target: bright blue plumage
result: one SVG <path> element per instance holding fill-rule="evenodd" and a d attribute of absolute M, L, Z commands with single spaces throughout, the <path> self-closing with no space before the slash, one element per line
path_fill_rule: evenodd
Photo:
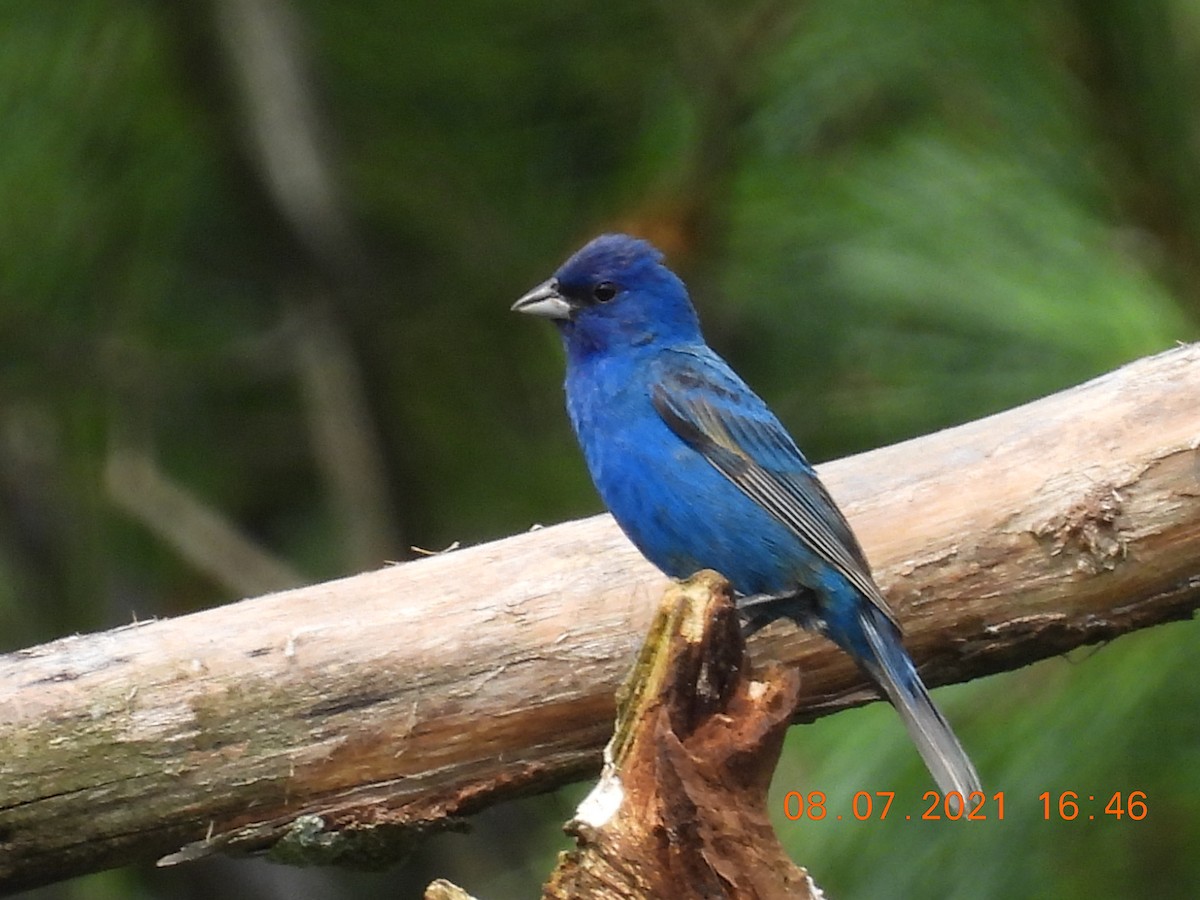
<path fill-rule="evenodd" d="M 602 235 L 564 262 L 554 277 L 518 300 L 513 309 L 554 319 L 567 353 L 566 405 L 598 492 L 620 526 L 646 557 L 671 577 L 684 578 L 705 567 L 721 572 L 742 596 L 742 605 L 755 623 L 786 614 L 822 631 L 853 656 L 897 708 L 936 781 L 944 792 L 980 790 L 976 772 L 943 717 L 933 704 L 901 642 L 900 634 L 847 522 L 790 436 L 764 402 L 706 345 L 684 284 L 661 263 L 661 254 L 647 243 L 622 235 Z"/>

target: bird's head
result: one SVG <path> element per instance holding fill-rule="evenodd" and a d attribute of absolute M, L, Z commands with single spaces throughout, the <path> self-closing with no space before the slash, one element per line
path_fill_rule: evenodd
<path fill-rule="evenodd" d="M 662 254 L 648 242 L 617 233 L 595 238 L 569 258 L 550 279 L 528 292 L 513 305 L 512 310 L 552 319 L 559 328 L 570 355 L 586 356 L 598 352 L 613 352 L 647 345 L 666 346 L 699 341 L 699 324 L 683 282 L 662 263 Z"/>

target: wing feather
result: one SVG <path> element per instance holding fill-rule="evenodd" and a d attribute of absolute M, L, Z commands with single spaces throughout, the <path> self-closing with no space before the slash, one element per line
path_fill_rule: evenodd
<path fill-rule="evenodd" d="M 888 617 L 895 621 L 872 577 L 863 551 L 840 510 L 781 424 L 762 401 L 717 359 L 679 354 L 671 368 L 663 372 L 652 393 L 652 404 L 667 426 L 682 440 L 706 458 L 724 476 L 777 519 L 826 562 L 830 564 Z"/>

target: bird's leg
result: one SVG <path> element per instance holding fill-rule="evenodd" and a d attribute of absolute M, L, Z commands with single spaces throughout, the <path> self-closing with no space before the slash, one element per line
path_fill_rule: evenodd
<path fill-rule="evenodd" d="M 801 627 L 810 628 L 814 627 L 817 618 L 815 605 L 816 597 L 810 590 L 802 587 L 793 590 L 777 594 L 762 593 L 750 595 L 738 595 L 735 599 L 735 604 L 742 618 L 742 634 L 747 638 L 778 619 L 786 618 L 791 620 Z"/>

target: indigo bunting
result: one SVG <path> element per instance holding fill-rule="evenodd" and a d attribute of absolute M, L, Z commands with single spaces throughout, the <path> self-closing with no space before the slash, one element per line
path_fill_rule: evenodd
<path fill-rule="evenodd" d="M 901 641 L 901 631 L 871 575 L 868 563 L 849 525 L 801 451 L 769 408 L 705 342 L 684 283 L 662 263 L 662 255 L 648 243 L 620 234 L 599 236 L 570 257 L 551 278 L 521 297 L 511 309 L 553 320 L 566 350 L 565 394 L 568 412 L 595 486 L 618 524 L 643 555 L 670 577 L 684 578 L 703 568 L 715 569 L 731 582 L 752 628 L 783 615 L 824 633 L 847 652 L 894 705 L 942 792 L 959 791 L 963 798 L 980 789 L 977 773 L 951 729 L 931 699 Z"/>

